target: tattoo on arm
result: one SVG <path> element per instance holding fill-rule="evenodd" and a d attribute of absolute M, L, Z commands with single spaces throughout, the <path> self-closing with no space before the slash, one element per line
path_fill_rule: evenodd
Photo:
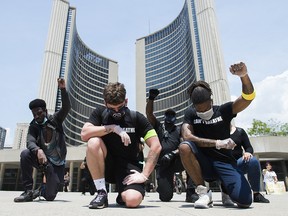
<path fill-rule="evenodd" d="M 152 151 L 149 151 L 147 158 L 147 163 L 149 161 L 150 162 L 154 165 L 156 165 L 158 160 L 159 155 Z"/>

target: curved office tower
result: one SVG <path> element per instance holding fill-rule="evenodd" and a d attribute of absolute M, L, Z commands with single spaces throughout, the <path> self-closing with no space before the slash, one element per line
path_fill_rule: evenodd
<path fill-rule="evenodd" d="M 184 5 L 180 13 L 173 22 L 161 30 L 139 39 L 136 42 L 136 84 L 137 88 L 136 93 L 136 109 L 141 112 L 145 113 L 146 100 L 150 88 L 156 88 L 161 91 L 154 103 L 155 116 L 160 120 L 163 120 L 163 116 L 166 109 L 171 108 L 177 112 L 177 123 L 182 122 L 185 110 L 191 104 L 187 92 L 188 87 L 196 80 L 205 80 L 211 85 L 214 95 L 214 103 L 216 104 L 224 102 L 230 99 L 229 91 L 220 44 L 218 36 L 214 10 L 212 0 L 203 1 L 197 0 L 185 0 Z"/>
<path fill-rule="evenodd" d="M 44 99 L 47 104 L 48 113 L 53 113 L 61 108 L 61 98 L 57 83 L 57 77 L 64 77 L 66 81 L 66 85 L 69 92 L 72 107 L 63 125 L 68 145 L 77 146 L 85 143 L 81 141 L 80 133 L 84 123 L 86 122 L 96 105 L 103 105 L 103 98 L 102 94 L 104 86 L 109 82 L 114 82 L 118 80 L 118 66 L 117 62 L 104 57 L 98 54 L 92 50 L 82 41 L 77 32 L 76 25 L 76 9 L 69 6 L 69 2 L 62 0 L 53 0 L 52 13 L 45 52 L 40 89 L 40 93 L 39 97 Z"/>

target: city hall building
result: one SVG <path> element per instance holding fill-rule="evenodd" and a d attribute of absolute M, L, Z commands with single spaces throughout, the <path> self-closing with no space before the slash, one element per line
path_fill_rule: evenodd
<path fill-rule="evenodd" d="M 218 32 L 213 0 L 183 0 L 183 8 L 171 23 L 159 30 L 146 36 L 136 39 L 136 110 L 145 114 L 146 99 L 150 88 L 156 88 L 160 90 L 160 94 L 155 101 L 154 107 L 156 117 L 162 121 L 164 113 L 167 108 L 173 108 L 177 113 L 177 124 L 182 123 L 185 109 L 191 105 L 187 93 L 187 88 L 196 80 L 204 80 L 210 84 L 213 92 L 213 100 L 215 104 L 220 104 L 230 100 L 230 96 Z M 69 2 L 64 0 L 54 0 L 52 10 L 47 42 L 44 53 L 44 60 L 39 94 L 39 98 L 46 100 L 48 113 L 53 113 L 61 108 L 61 100 L 56 81 L 59 77 L 65 78 L 72 107 L 63 124 L 65 134 L 67 138 L 67 149 L 66 168 L 70 173 L 71 179 L 69 187 L 71 191 L 78 191 L 81 178 L 80 165 L 86 154 L 86 143 L 81 141 L 80 134 L 81 129 L 92 111 L 97 106 L 103 106 L 103 98 L 102 94 L 104 86 L 108 83 L 118 81 L 118 65 L 117 61 L 105 57 L 89 48 L 81 39 L 76 27 L 76 8 L 70 6 Z M 0 150 L 0 190 L 22 190 L 20 163 L 20 153 L 26 145 L 28 123 L 18 123 L 16 132 L 13 149 Z M 261 162 L 263 168 L 263 163 L 268 160 L 272 163 L 274 169 L 278 175 L 279 180 L 287 179 L 288 141 L 286 137 L 258 137 L 250 139 L 255 149 L 255 154 Z M 34 170 L 35 185 L 41 183 L 41 174 Z M 150 177 L 150 181 L 155 182 L 154 174 Z M 146 146 L 144 152 L 149 151 Z"/>

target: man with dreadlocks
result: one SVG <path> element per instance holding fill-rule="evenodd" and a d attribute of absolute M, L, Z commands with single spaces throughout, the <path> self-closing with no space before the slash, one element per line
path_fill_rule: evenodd
<path fill-rule="evenodd" d="M 222 197 L 223 204 L 232 204 L 231 200 L 241 208 L 248 208 L 252 202 L 252 195 L 250 185 L 242 172 L 238 170 L 236 161 L 232 155 L 231 151 L 236 145 L 230 137 L 230 121 L 240 112 L 247 108 L 255 97 L 253 85 L 248 75 L 246 65 L 242 62 L 231 65 L 230 70 L 231 73 L 240 77 L 242 84 L 242 95 L 233 102 L 228 102 L 221 105 L 213 105 L 212 95 L 212 91 L 208 83 L 202 81 L 198 81 L 192 84 L 188 91 L 191 100 L 193 105 L 186 111 L 181 131 L 184 141 L 179 145 L 180 154 L 183 165 L 197 187 L 196 190 L 199 195 L 199 199 L 194 204 L 194 208 L 208 208 L 213 206 L 212 195 L 211 191 L 205 186 L 204 181 L 210 182 L 217 180 L 221 182 L 221 189 L 227 197 Z"/>

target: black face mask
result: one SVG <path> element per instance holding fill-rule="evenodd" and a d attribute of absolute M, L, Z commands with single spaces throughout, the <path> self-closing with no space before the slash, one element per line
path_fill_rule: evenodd
<path fill-rule="evenodd" d="M 173 115 L 165 115 L 165 119 L 164 120 L 166 124 L 175 124 L 176 121 L 176 117 Z"/>
<path fill-rule="evenodd" d="M 109 113 L 114 119 L 118 121 L 122 119 L 125 115 L 127 108 L 125 105 L 119 109 L 117 113 L 115 110 L 108 108 L 109 112 Z"/>

